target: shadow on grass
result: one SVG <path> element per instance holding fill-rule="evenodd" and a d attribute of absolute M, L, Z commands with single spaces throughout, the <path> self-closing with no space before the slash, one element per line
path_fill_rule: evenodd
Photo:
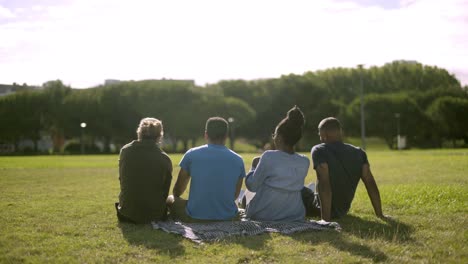
<path fill-rule="evenodd" d="M 334 232 L 312 233 L 303 233 L 292 236 L 295 239 L 313 244 L 323 243 L 327 243 L 339 250 L 348 252 L 354 255 L 369 259 L 375 262 L 386 261 L 388 258 L 386 254 L 379 250 L 358 242 L 354 242 L 346 236 L 342 234 L 348 234 L 364 240 L 369 240 L 382 239 L 393 242 L 408 242 L 412 241 L 413 227 L 395 219 L 389 219 L 385 221 L 377 219 L 374 221 L 363 219 L 352 215 L 348 215 L 339 220 L 342 229 L 341 233 Z"/>
<path fill-rule="evenodd" d="M 391 219 L 387 221 L 383 221 L 378 219 L 372 220 L 363 219 L 352 215 L 349 215 L 339 220 L 342 227 L 342 233 L 331 231 L 297 233 L 290 237 L 294 239 L 303 242 L 313 244 L 328 244 L 332 247 L 341 251 L 348 252 L 353 255 L 368 259 L 374 262 L 386 261 L 388 258 L 386 254 L 375 247 L 375 241 L 381 239 L 393 242 L 412 242 L 413 227 L 397 220 Z M 158 250 L 162 254 L 166 254 L 172 257 L 176 257 L 185 254 L 185 249 L 181 241 L 186 239 L 181 236 L 167 233 L 152 229 L 151 225 L 136 225 L 123 223 L 119 223 L 119 226 L 125 239 L 131 244 L 136 245 L 141 245 L 147 248 Z M 241 237 L 235 236 L 215 243 L 221 243 L 227 246 L 230 244 L 237 244 L 241 246 L 255 251 L 262 250 L 268 250 L 268 241 L 272 239 L 271 234 L 267 233 L 256 236 L 250 237 Z M 362 240 L 374 241 L 367 245 Z M 360 240 L 353 239 L 354 236 Z M 207 242 L 208 245 L 212 243 Z"/>
<path fill-rule="evenodd" d="M 246 248 L 253 250 L 260 250 L 265 249 L 266 242 L 271 239 L 271 233 L 263 233 L 261 234 L 247 237 L 243 236 L 238 236 L 227 239 L 226 240 L 226 244 L 233 243 L 238 244 Z"/>
<path fill-rule="evenodd" d="M 373 262 L 377 262 L 386 261 L 388 258 L 385 253 L 377 249 L 374 249 L 368 246 L 358 242 L 349 241 L 349 239 L 345 238 L 342 233 L 335 232 L 331 230 L 327 231 L 318 232 L 310 233 L 301 233 L 290 236 L 294 239 L 302 242 L 306 242 L 312 244 L 316 244 L 327 243 L 331 246 L 339 250 L 348 252 L 353 255 L 372 260 Z"/>
<path fill-rule="evenodd" d="M 395 219 L 388 219 L 384 221 L 376 219 L 372 221 L 364 219 L 351 215 L 346 215 L 348 216 L 342 218 L 339 222 L 341 224 L 343 231 L 341 232 L 351 234 L 362 239 L 384 239 L 388 241 L 395 242 L 409 242 L 413 241 L 412 236 L 413 231 L 414 233 L 414 228 L 411 226 Z"/>
<path fill-rule="evenodd" d="M 181 243 L 183 239 L 181 236 L 174 236 L 173 234 L 169 234 L 153 229 L 151 225 L 138 225 L 126 223 L 119 222 L 118 227 L 120 228 L 124 238 L 132 245 L 143 246 L 149 249 L 154 249 L 159 251 L 159 254 L 166 254 L 172 257 L 179 256 L 185 254 L 185 248 Z"/>

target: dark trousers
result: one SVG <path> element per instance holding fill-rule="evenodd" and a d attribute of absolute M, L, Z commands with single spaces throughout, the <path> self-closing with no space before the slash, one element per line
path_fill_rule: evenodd
<path fill-rule="evenodd" d="M 119 204 L 117 201 L 115 204 L 116 214 L 117 212 L 117 217 L 120 223 L 121 222 L 130 223 L 137 224 L 134 221 L 127 217 L 121 214 L 119 210 Z"/>
<path fill-rule="evenodd" d="M 301 189 L 301 194 L 303 203 L 306 210 L 306 216 L 314 217 L 318 216 L 319 217 L 321 216 L 320 203 L 318 193 L 315 193 L 310 189 L 306 187 L 303 187 L 302 191 Z"/>

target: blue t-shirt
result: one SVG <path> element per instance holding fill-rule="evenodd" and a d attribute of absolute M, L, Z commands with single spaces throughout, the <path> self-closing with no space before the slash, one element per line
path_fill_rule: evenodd
<path fill-rule="evenodd" d="M 227 220 L 237 216 L 237 207 L 235 203 L 235 195 L 237 183 L 239 179 L 245 177 L 245 172 L 244 163 L 241 156 L 222 145 L 208 144 L 199 147 L 193 148 L 186 152 L 179 165 L 183 169 L 188 172 L 191 178 L 189 197 L 186 209 L 188 215 L 195 219 L 216 220 Z"/>

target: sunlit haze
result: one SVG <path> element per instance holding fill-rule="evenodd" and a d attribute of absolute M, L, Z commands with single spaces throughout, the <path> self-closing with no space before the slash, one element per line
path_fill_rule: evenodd
<path fill-rule="evenodd" d="M 59 79 L 72 87 L 83 88 L 101 84 L 107 79 L 131 80 L 168 78 L 173 79 L 194 79 L 199 86 L 225 79 L 253 79 L 275 77 L 291 73 L 300 73 L 333 67 L 354 67 L 358 64 L 379 65 L 396 60 L 415 60 L 425 64 L 446 68 L 464 84 L 468 84 L 468 0 L 378 0 L 334 0 L 287 0 L 283 1 L 269 0 L 262 1 L 246 0 L 227 1 L 215 0 L 126 1 L 116 0 L 0 0 L 0 83 L 9 84 L 15 82 L 39 85 L 49 80 Z"/>

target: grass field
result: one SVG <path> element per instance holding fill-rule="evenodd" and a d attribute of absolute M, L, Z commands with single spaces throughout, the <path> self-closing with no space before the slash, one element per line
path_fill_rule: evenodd
<path fill-rule="evenodd" d="M 354 263 L 359 262 L 428 263 L 468 263 L 468 205 L 468 150 L 369 151 L 368 156 L 382 195 L 384 213 L 392 216 L 394 221 L 386 222 L 374 217 L 371 205 L 361 182 L 349 216 L 339 220 L 343 229 L 341 233 L 330 231 L 300 233 L 290 236 L 274 234 L 266 234 L 253 237 L 233 238 L 218 243 L 198 245 L 174 235 L 152 229 L 148 226 L 138 226 L 119 224 L 116 219 L 113 205 L 119 192 L 117 156 L 50 156 L 28 157 L 0 157 L 0 263 L 112 263 L 119 262 L 142 263 L 309 263 L 313 262 Z M 250 164 L 253 154 L 243 154 L 246 163 Z M 177 164 L 182 155 L 172 155 L 173 164 Z M 315 174 L 310 170 L 307 180 L 312 181 Z M 179 170 L 175 167 L 174 176 Z"/>

